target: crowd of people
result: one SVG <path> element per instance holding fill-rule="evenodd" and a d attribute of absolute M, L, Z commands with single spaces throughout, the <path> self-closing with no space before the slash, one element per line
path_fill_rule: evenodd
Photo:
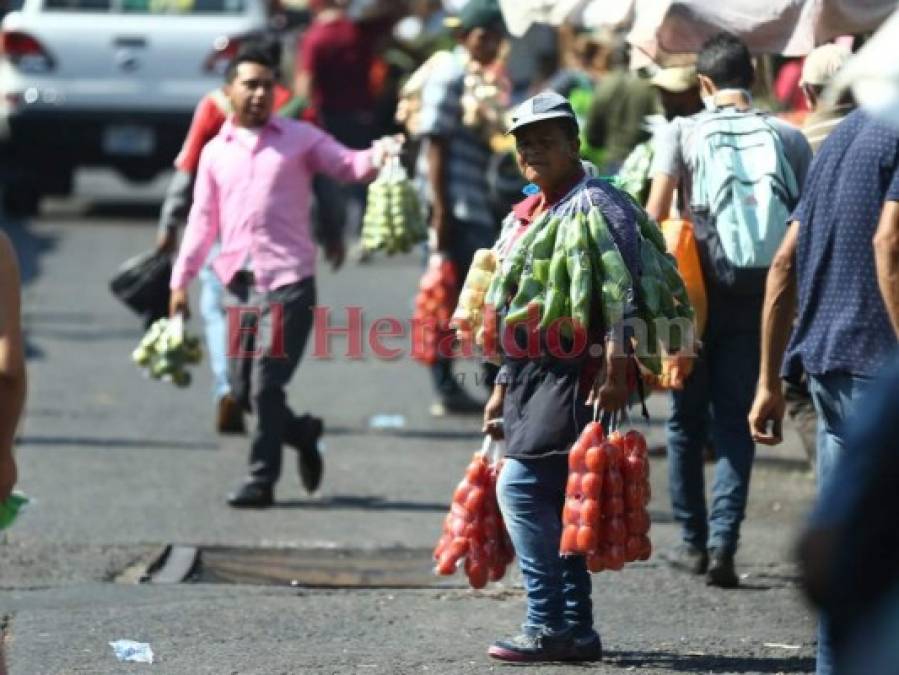
<path fill-rule="evenodd" d="M 671 383 L 667 444 L 670 501 L 682 542 L 661 556 L 671 567 L 725 589 L 739 586 L 736 558 L 757 444 L 779 444 L 787 410 L 807 436 L 822 497 L 800 548 L 810 596 L 822 606 L 816 672 L 827 675 L 866 652 L 858 623 L 896 601 L 896 523 L 869 520 L 863 515 L 895 501 L 896 435 L 885 432 L 897 376 L 877 385 L 878 375 L 895 367 L 899 337 L 899 131 L 856 109 L 849 94 L 827 103 L 824 89 L 852 55 L 844 44 L 822 44 L 799 63 L 794 95 L 777 94 L 807 115 L 802 130 L 757 105 L 756 67 L 747 45 L 730 33 L 720 33 L 702 44 L 694 64 L 632 73 L 623 36 L 562 29 L 546 54 L 508 47 L 502 13 L 496 0 L 470 0 L 452 17 L 437 2 L 416 2 L 413 14 L 399 3 L 364 20 L 350 17 L 343 0 L 317 0 L 311 24 L 299 40 L 292 83 L 281 77 L 280 41 L 266 39 L 244 45 L 229 65 L 223 85 L 200 102 L 161 213 L 158 249 L 175 255 L 170 313 L 189 313 L 188 286 L 199 275 L 203 285 L 200 302 L 213 377 L 218 431 L 243 434 L 245 413 L 255 415 L 247 476 L 227 500 L 232 507 L 271 506 L 286 444 L 296 450 L 301 482 L 310 493 L 319 488 L 324 468 L 318 444 L 325 427 L 321 418 L 291 411 L 284 392 L 299 363 L 312 325 L 317 245 L 336 269 L 344 263 L 347 239 L 358 237 L 365 204 L 365 185 L 397 150 L 396 132 L 408 133 L 402 160 L 414 171 L 430 225 L 429 250 L 454 262 L 461 285 L 477 249 L 493 249 L 501 266 L 539 217 L 583 198 L 602 212 L 632 280 L 642 275 L 637 221 L 689 221 L 699 253 L 706 315 L 688 371 Z M 493 644 L 489 655 L 505 661 L 598 660 L 603 646 L 593 623 L 589 575 L 582 557 L 558 557 L 569 448 L 588 419 L 591 406 L 613 414 L 626 406 L 635 386 L 626 369 L 643 346 L 619 326 L 603 326 L 596 336 L 600 356 L 561 364 L 545 355 L 484 364 L 487 404 L 461 387 L 446 356 L 432 365 L 435 416 L 483 412 L 485 434 L 507 438 L 508 452 L 497 495 L 523 574 L 528 608 L 521 634 Z M 12 295 L 0 314 L 0 353 L 5 411 L 20 405 L 25 386 Z M 15 420 L 4 414 L 0 451 L 0 500 L 16 480 L 10 445 Z M 227 306 L 242 307 L 241 344 L 228 340 L 226 315 Z M 704 466 L 710 447 L 715 468 L 707 504 Z M 266 351 L 276 322 L 284 353 Z M 870 556 L 870 567 L 846 555 L 842 545 Z M 840 578 L 857 585 L 857 596 L 840 589 Z M 12 279 L 0 280 L 0 293 L 13 293 Z M 890 642 L 884 638 L 878 658 L 889 658 Z"/>

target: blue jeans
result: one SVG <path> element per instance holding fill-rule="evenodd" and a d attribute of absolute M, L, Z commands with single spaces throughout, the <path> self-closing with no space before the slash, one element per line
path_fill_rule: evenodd
<path fill-rule="evenodd" d="M 227 339 L 227 319 L 224 307 L 224 288 L 208 261 L 199 274 L 202 284 L 200 299 L 200 310 L 204 323 L 204 328 L 210 367 L 213 377 L 213 398 L 217 401 L 223 396 L 230 393 L 231 389 L 228 378 L 228 363 L 226 351 Z"/>
<path fill-rule="evenodd" d="M 755 447 L 750 434 L 747 418 L 753 398 L 759 370 L 759 336 L 757 332 L 717 333 L 710 327 L 703 351 L 683 389 L 672 393 L 672 412 L 667 425 L 669 485 L 674 517 L 681 525 L 683 540 L 699 550 L 715 548 L 730 554 L 736 551 L 741 523 L 744 519 Z M 703 453 L 710 431 L 716 454 L 716 460 L 711 509 L 708 514 L 705 495 Z"/>
<path fill-rule="evenodd" d="M 593 635 L 593 621 L 590 578 L 583 556 L 560 557 L 559 552 L 562 529 L 561 515 L 567 478 L 567 454 L 557 454 L 530 460 L 506 459 L 498 484 L 499 504 L 522 571 L 527 598 L 526 618 L 522 628 L 527 634 L 570 634 L 578 638 Z"/>
<path fill-rule="evenodd" d="M 834 476 L 834 468 L 845 449 L 845 431 L 847 424 L 853 418 L 855 407 L 866 392 L 872 381 L 868 378 L 855 376 L 845 373 L 829 373 L 821 375 L 808 375 L 809 388 L 818 417 L 817 444 L 817 464 L 816 469 L 819 494 L 825 484 Z M 823 614 L 819 618 L 816 675 L 831 675 L 834 671 L 833 641 L 830 632 L 827 616 Z M 851 484 L 845 489 L 852 489 Z"/>

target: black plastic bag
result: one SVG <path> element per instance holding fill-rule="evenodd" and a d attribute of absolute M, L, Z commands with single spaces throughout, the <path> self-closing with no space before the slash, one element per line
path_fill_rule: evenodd
<path fill-rule="evenodd" d="M 143 318 L 147 327 L 158 319 L 168 315 L 169 309 L 170 284 L 172 265 L 169 255 L 155 251 L 149 251 L 136 256 L 124 262 L 110 282 L 110 290 L 117 298 Z"/>

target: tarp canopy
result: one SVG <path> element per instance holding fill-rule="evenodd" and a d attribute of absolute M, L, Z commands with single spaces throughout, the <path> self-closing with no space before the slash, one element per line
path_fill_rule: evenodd
<path fill-rule="evenodd" d="M 707 0 L 636 0 L 635 21 L 627 40 L 649 60 L 664 66 L 689 62 L 705 40 L 720 31 L 726 30 L 740 37 L 754 54 L 781 54 L 787 56 L 803 56 L 815 47 L 840 35 L 863 33 L 877 29 L 897 7 L 897 0 L 728 0 L 724 2 L 711 2 Z"/>
<path fill-rule="evenodd" d="M 899 61 L 896 57 L 899 40 L 899 9 L 841 70 L 835 78 L 826 95 L 834 102 L 849 86 L 859 104 L 873 114 L 886 120 L 899 128 Z"/>
<path fill-rule="evenodd" d="M 514 37 L 522 37 L 533 23 L 542 23 L 557 26 L 565 22 L 582 7 L 587 4 L 588 0 L 499 0 L 500 7 L 508 30 Z"/>
<path fill-rule="evenodd" d="M 675 65 L 689 62 L 707 38 L 725 29 L 743 39 L 754 54 L 782 54 L 788 56 L 803 56 L 815 47 L 840 35 L 869 32 L 878 28 L 897 7 L 898 0 L 541 0 L 499 0 L 510 33 L 521 37 L 534 22 L 556 25 L 569 21 L 591 28 L 630 28 L 628 40 L 642 56 L 644 62 L 653 61 L 661 65 Z"/>

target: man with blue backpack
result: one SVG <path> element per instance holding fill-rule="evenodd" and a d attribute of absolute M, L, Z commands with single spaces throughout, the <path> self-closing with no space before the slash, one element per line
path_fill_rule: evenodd
<path fill-rule="evenodd" d="M 673 392 L 668 429 L 669 482 L 674 517 L 683 527 L 683 542 L 664 557 L 676 569 L 706 576 L 707 584 L 730 589 L 739 584 L 734 564 L 741 522 L 744 518 L 755 448 L 747 421 L 759 370 L 759 334 L 766 273 L 784 236 L 791 211 L 796 206 L 811 157 L 810 147 L 799 130 L 752 107 L 750 91 L 755 72 L 747 45 L 726 32 L 708 39 L 697 56 L 696 68 L 705 110 L 689 117 L 675 119 L 656 138 L 648 213 L 659 221 L 667 219 L 675 192 L 694 226 L 709 303 L 708 322 L 695 368 L 681 390 Z M 706 507 L 702 451 L 710 433 L 717 452 L 711 509 Z"/>

